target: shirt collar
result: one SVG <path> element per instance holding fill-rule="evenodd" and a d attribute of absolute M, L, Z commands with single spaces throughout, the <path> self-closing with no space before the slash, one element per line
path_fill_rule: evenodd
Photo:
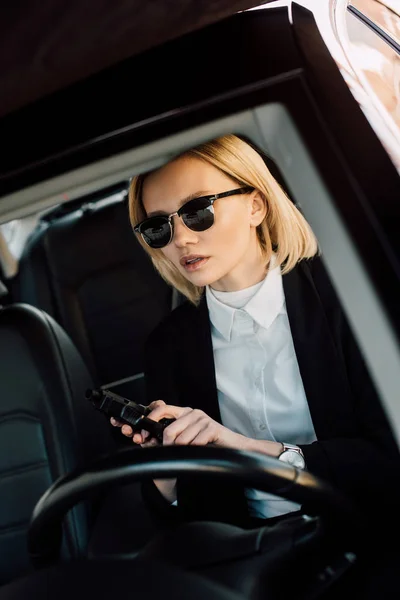
<path fill-rule="evenodd" d="M 215 297 L 209 287 L 208 285 L 206 288 L 206 297 L 210 320 L 212 324 L 227 341 L 230 341 L 234 317 L 236 309 L 222 303 Z"/>
<path fill-rule="evenodd" d="M 281 271 L 279 265 L 269 270 L 260 288 L 241 310 L 246 311 L 259 326 L 268 329 L 283 308 L 285 301 Z M 238 309 L 230 307 L 218 300 L 207 285 L 206 293 L 207 304 L 211 323 L 227 341 L 230 341 L 235 314 Z"/>

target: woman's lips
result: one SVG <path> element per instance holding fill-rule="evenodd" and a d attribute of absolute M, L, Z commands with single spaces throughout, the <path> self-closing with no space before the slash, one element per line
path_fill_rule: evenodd
<path fill-rule="evenodd" d="M 186 263 L 183 265 L 184 267 L 187 272 L 193 272 L 198 270 L 204 266 L 205 264 L 209 259 L 209 257 L 206 257 L 198 259 L 194 262 L 190 263 Z"/>

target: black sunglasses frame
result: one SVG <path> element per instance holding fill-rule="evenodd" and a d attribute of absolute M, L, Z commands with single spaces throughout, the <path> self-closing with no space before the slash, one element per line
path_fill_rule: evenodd
<path fill-rule="evenodd" d="M 149 247 L 153 247 L 146 240 L 142 231 L 143 227 L 154 219 L 165 219 L 165 222 L 168 223 L 170 231 L 170 236 L 168 241 L 162 246 L 157 246 L 156 249 L 159 249 L 168 245 L 172 241 L 174 232 L 172 217 L 176 216 L 181 217 L 187 209 L 187 206 L 192 202 L 200 200 L 207 200 L 209 203 L 209 207 L 213 206 L 214 202 L 218 199 L 240 194 L 244 194 L 251 193 L 255 188 L 248 186 L 243 186 L 245 187 L 238 188 L 224 192 L 205 196 L 201 196 L 192 199 L 187 202 L 176 211 L 168 215 L 159 215 L 147 218 L 136 225 L 133 229 L 135 233 L 140 234 L 143 240 Z M 212 227 L 214 222 L 203 230 L 193 230 L 196 231 L 204 231 Z M 183 221 L 186 227 L 190 228 L 183 219 Z M 208 208 L 207 206 L 203 208 Z"/>

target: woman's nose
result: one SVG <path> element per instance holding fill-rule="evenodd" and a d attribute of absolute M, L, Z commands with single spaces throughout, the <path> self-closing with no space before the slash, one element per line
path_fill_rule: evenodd
<path fill-rule="evenodd" d="M 174 230 L 173 241 L 177 247 L 183 247 L 189 244 L 197 243 L 198 237 L 196 233 L 188 228 L 183 222 L 181 218 L 177 215 L 173 217 L 174 223 L 173 221 Z"/>

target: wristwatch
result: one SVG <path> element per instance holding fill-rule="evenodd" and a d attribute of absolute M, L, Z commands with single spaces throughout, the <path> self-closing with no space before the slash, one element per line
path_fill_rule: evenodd
<path fill-rule="evenodd" d="M 302 450 L 297 446 L 289 444 L 282 443 L 283 447 L 283 451 L 281 453 L 278 457 L 278 459 L 289 464 L 294 467 L 300 469 L 305 469 L 306 466 L 304 456 Z"/>

